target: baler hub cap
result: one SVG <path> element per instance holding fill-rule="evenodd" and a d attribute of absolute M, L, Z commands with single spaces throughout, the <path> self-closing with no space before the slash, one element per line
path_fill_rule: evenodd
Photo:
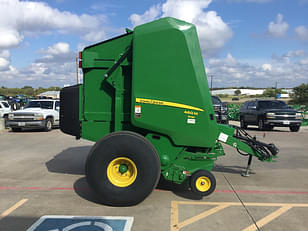
<path fill-rule="evenodd" d="M 211 187 L 211 181 L 208 177 L 204 176 L 199 177 L 196 181 L 196 187 L 200 192 L 204 192 L 208 191 Z"/>
<path fill-rule="evenodd" d="M 118 187 L 127 187 L 134 183 L 136 179 L 137 175 L 137 168 L 134 162 L 130 159 L 126 157 L 119 157 L 114 159 L 108 164 L 107 169 L 107 177 L 111 184 Z"/>

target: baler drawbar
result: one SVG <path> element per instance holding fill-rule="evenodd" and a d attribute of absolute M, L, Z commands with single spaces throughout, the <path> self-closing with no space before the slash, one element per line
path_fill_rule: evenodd
<path fill-rule="evenodd" d="M 134 205 L 141 202 L 154 190 L 161 176 L 168 181 L 178 184 L 188 181 L 190 190 L 198 195 L 207 196 L 215 190 L 216 180 L 211 172 L 218 157 L 225 155 L 222 143 L 232 146 L 241 154 L 249 157 L 245 176 L 249 175 L 249 171 L 253 155 L 261 161 L 273 162 L 279 150 L 272 144 L 268 144 L 258 141 L 239 127 L 217 124 L 214 112 L 196 29 L 194 25 L 172 18 L 163 18 L 137 27 L 132 31 L 127 29 L 126 34 L 86 47 L 80 54 L 80 65 L 83 71 L 83 84 L 63 88 L 60 95 L 60 126 L 64 133 L 96 142 L 88 156 L 85 169 L 87 181 L 92 189 L 100 196 L 102 203 L 115 206 L 123 206 Z"/>

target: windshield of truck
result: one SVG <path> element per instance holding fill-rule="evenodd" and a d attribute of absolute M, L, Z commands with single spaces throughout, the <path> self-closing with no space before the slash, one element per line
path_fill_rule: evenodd
<path fill-rule="evenodd" d="M 212 103 L 215 104 L 221 104 L 221 102 L 219 98 L 215 96 L 212 96 Z"/>
<path fill-rule="evenodd" d="M 53 102 L 51 101 L 32 101 L 24 108 L 36 108 L 49 109 L 53 109 Z"/>
<path fill-rule="evenodd" d="M 259 104 L 259 108 L 264 109 L 287 109 L 289 108 L 287 104 L 281 101 L 260 101 Z"/>

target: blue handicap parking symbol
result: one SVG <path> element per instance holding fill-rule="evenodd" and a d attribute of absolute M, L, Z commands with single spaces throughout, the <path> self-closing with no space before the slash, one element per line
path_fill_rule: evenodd
<path fill-rule="evenodd" d="M 133 221 L 133 217 L 112 217 L 108 216 L 100 217 L 78 216 L 43 216 L 26 231 L 130 231 L 132 226 Z"/>

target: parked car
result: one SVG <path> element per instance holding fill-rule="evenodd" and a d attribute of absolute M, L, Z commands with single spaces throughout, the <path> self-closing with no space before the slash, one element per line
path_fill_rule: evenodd
<path fill-rule="evenodd" d="M 275 127 L 289 127 L 292 132 L 296 132 L 299 131 L 302 122 L 301 118 L 301 114 L 295 110 L 290 108 L 285 102 L 277 100 L 254 100 L 252 101 L 248 101 L 243 104 L 240 108 L 240 124 L 241 128 L 247 128 L 248 125 L 257 125 L 260 130 L 271 130 Z"/>
<path fill-rule="evenodd" d="M 2 101 L 6 101 L 7 99 L 8 98 L 4 95 L 0 95 L 0 100 Z"/>
<path fill-rule="evenodd" d="M 7 101 L 1 100 L 0 103 L 0 118 L 4 118 L 7 119 L 8 115 L 11 111 L 11 108 Z"/>
<path fill-rule="evenodd" d="M 216 96 L 212 96 L 212 103 L 213 105 L 216 118 L 216 120 L 218 123 L 227 124 L 229 123 L 228 116 L 228 110 L 227 105 L 222 103 L 220 99 Z"/>
<path fill-rule="evenodd" d="M 28 105 L 24 107 L 24 109 L 19 110 L 9 113 L 8 117 L 7 126 L 11 128 L 14 131 L 19 131 L 24 128 L 41 128 L 46 131 L 50 131 L 54 126 L 59 126 L 59 118 L 60 100 L 34 100 L 30 101 Z"/>

